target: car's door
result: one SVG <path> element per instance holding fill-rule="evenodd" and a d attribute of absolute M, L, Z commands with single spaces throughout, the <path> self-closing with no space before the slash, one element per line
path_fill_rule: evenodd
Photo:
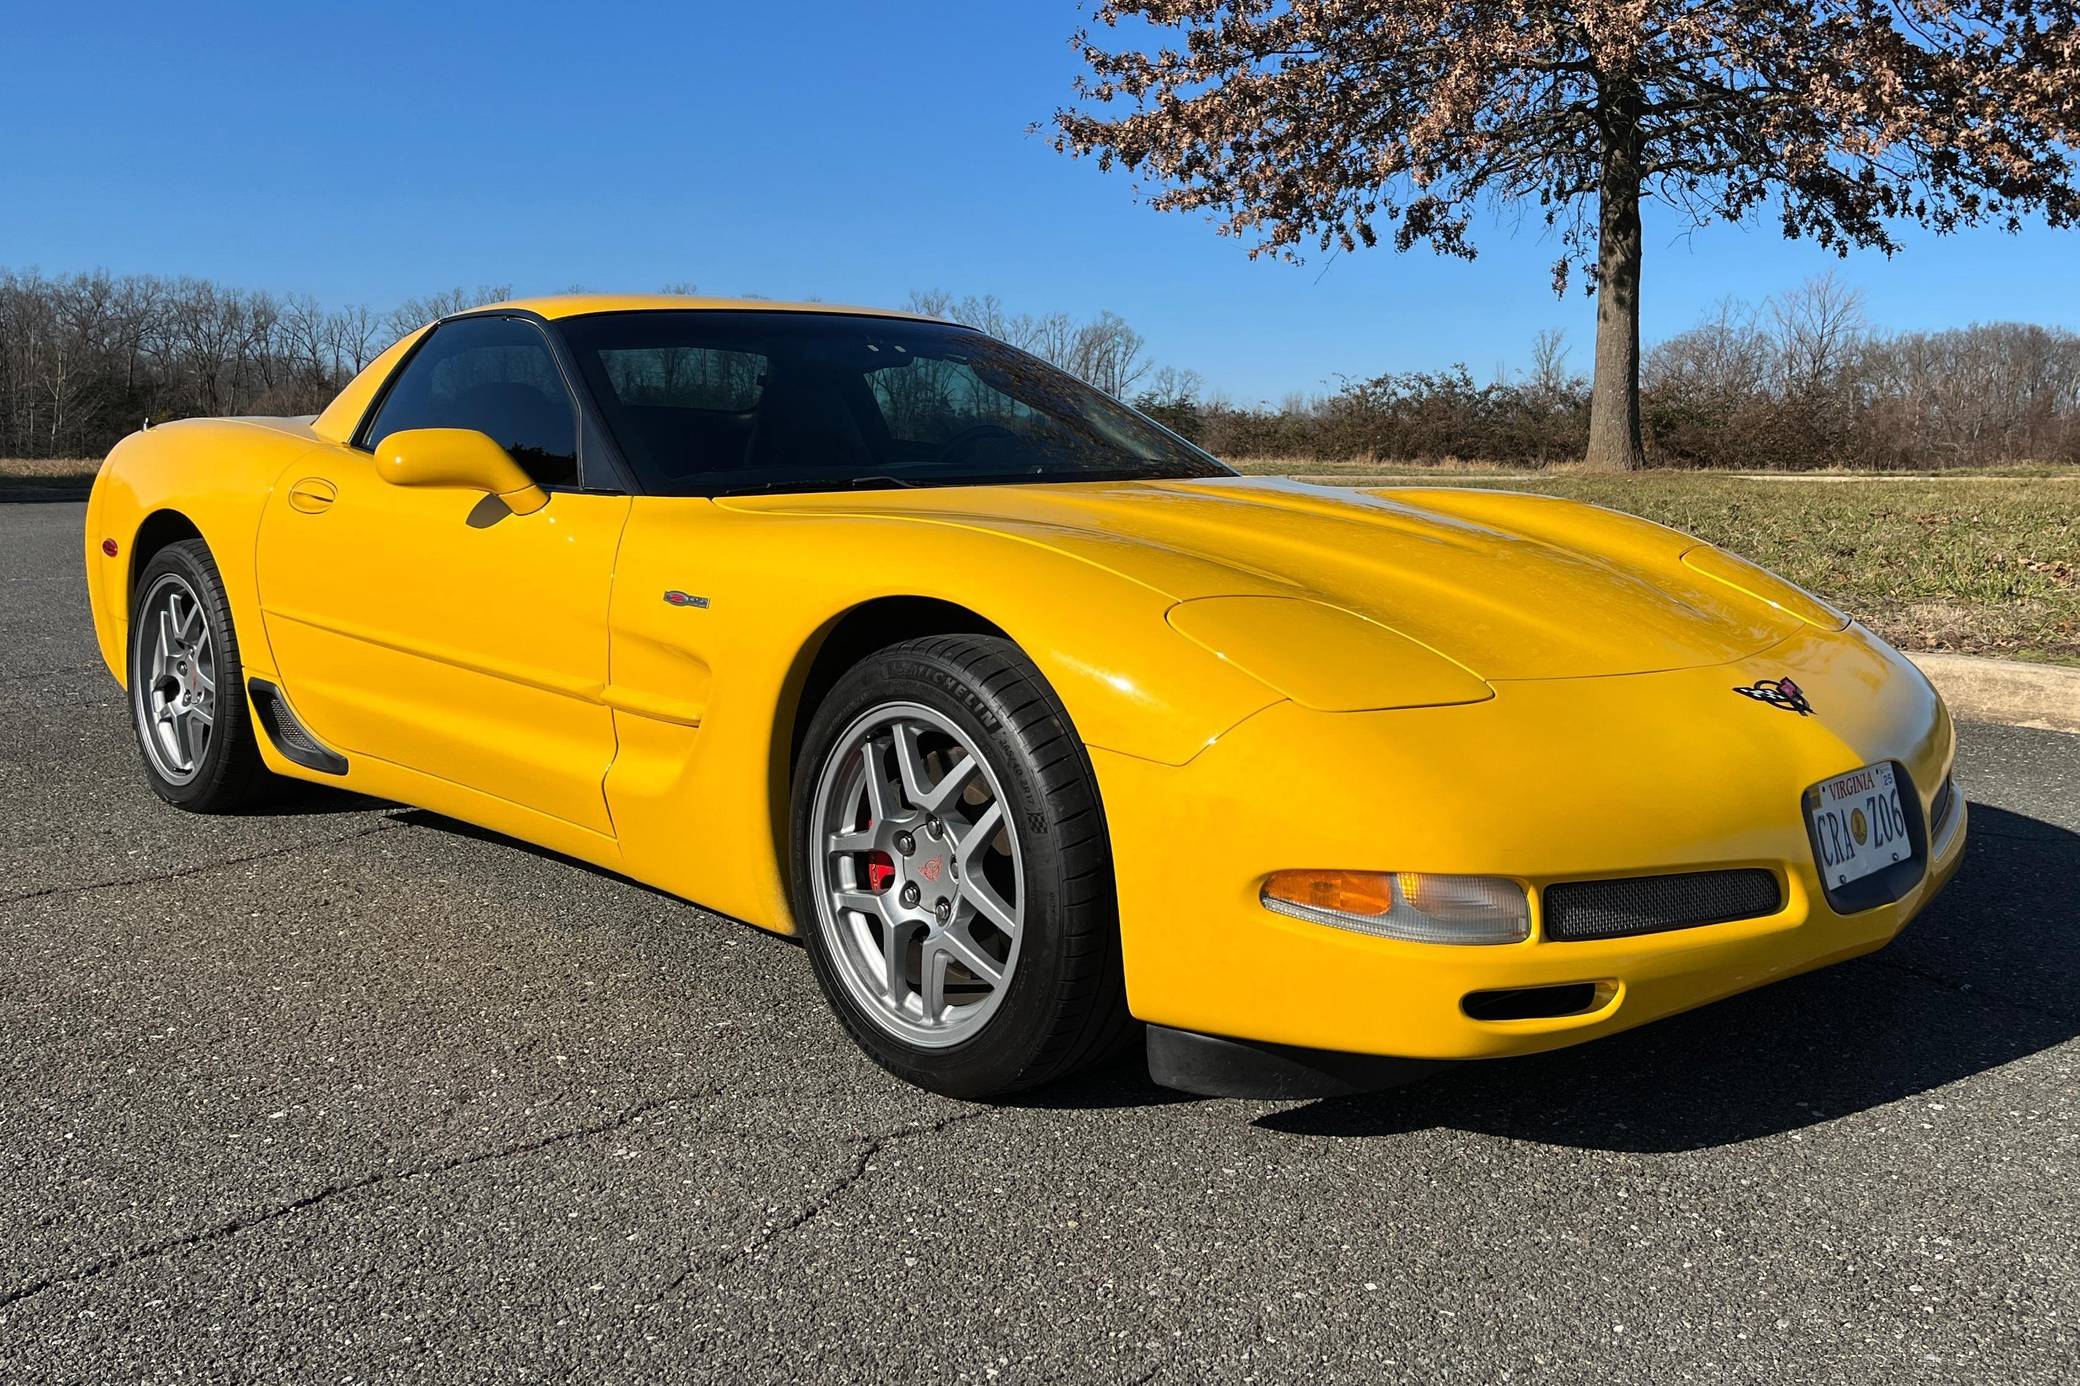
<path fill-rule="evenodd" d="M 608 664 L 607 612 L 614 557 L 630 503 L 625 495 L 587 492 L 578 485 L 580 414 L 541 326 L 522 316 L 481 315 L 451 320 L 433 329 L 387 385 L 352 444 L 319 449 L 298 460 L 270 499 L 259 535 L 258 572 L 267 636 L 291 705 L 315 735 L 344 752 L 399 763 L 603 834 L 611 831 L 601 785 L 615 747 L 612 716 L 601 700 Z M 473 428 L 494 438 L 550 495 L 545 508 L 521 515 L 481 491 L 394 486 L 378 476 L 370 448 L 396 431 L 429 427 Z"/>

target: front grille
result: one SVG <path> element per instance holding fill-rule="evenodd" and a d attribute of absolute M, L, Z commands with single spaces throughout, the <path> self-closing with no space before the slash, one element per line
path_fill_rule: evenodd
<path fill-rule="evenodd" d="M 1782 906 L 1782 894 L 1775 875 L 1764 869 L 1744 869 L 1560 883 L 1543 891 L 1545 938 L 1558 941 L 1577 941 L 1621 937 L 1687 928 L 1773 914 Z"/>

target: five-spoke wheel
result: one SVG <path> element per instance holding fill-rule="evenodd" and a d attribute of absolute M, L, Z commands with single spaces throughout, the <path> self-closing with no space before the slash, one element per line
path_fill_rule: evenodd
<path fill-rule="evenodd" d="M 132 718 L 150 784 L 163 800 L 199 812 L 222 812 L 246 801 L 268 778 L 255 741 L 229 601 L 209 548 L 199 539 L 167 544 L 149 557 L 134 583 L 129 642 L 128 679 Z"/>
<path fill-rule="evenodd" d="M 846 728 L 821 769 L 813 814 L 822 836 L 818 903 L 835 945 L 839 974 L 873 1019 L 904 1040 L 933 1047 L 954 1044 L 986 1023 L 999 1004 L 1019 959 L 1023 891 L 1018 833 L 1006 814 L 1004 792 L 980 749 L 948 716 L 917 703 L 893 702 L 870 708 Z"/>
<path fill-rule="evenodd" d="M 183 574 L 163 572 L 144 593 L 138 605 L 139 637 L 148 651 L 132 690 L 143 747 L 157 771 L 169 781 L 185 784 L 193 779 L 208 749 L 217 694 L 216 657 L 211 628 L 200 598 Z"/>
<path fill-rule="evenodd" d="M 1103 1057 L 1129 1034 L 1106 836 L 1090 764 L 1058 699 L 1026 655 L 1000 636 L 946 635 L 903 642 L 875 652 L 836 679 L 812 717 L 795 773 L 793 874 L 796 914 L 825 994 L 856 1040 L 883 1066 L 911 1081 L 956 1096 L 981 1097 L 1047 1081 Z"/>

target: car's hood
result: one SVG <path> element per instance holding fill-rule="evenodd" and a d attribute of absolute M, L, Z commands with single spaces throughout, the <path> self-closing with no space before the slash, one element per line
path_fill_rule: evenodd
<path fill-rule="evenodd" d="M 726 502 L 736 508 L 914 520 L 993 529 L 1095 562 L 1179 600 L 1238 595 L 1307 597 L 1357 614 L 1437 651 L 1487 680 L 1612 675 L 1724 663 L 1755 653 L 1799 629 L 1797 617 L 1680 562 L 1697 541 L 1647 521 L 1544 497 L 1487 491 L 1430 489 L 1371 493 L 1240 477 L 1236 480 L 1018 485 L 763 497 Z"/>

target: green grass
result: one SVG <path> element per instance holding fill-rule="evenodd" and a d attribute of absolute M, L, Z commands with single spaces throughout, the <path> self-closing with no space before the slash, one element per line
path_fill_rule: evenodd
<path fill-rule="evenodd" d="M 1502 481 L 1440 472 L 1433 484 L 1495 487 L 1563 496 L 1635 514 L 1689 532 L 1740 554 L 1831 600 L 1904 649 L 1950 651 L 2080 665 L 2080 475 L 2067 469 L 2023 476 L 1901 477 L 1812 480 L 1746 479 L 1691 472 L 1658 471 L 1617 476 L 1526 472 Z M 1334 475 L 1334 485 L 1407 484 L 1405 468 L 1383 484 L 1355 472 Z M 1326 482 L 1331 477 L 1306 467 L 1279 468 Z"/>

